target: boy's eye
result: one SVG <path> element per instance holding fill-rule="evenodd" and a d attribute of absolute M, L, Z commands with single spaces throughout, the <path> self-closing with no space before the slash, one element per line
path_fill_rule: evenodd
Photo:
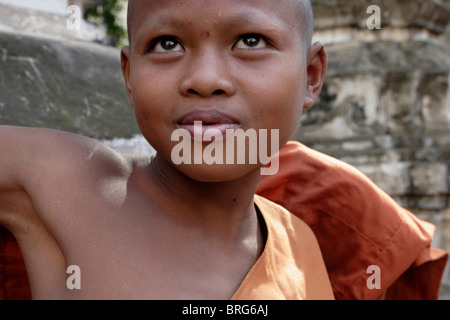
<path fill-rule="evenodd" d="M 256 34 L 248 34 L 241 36 L 239 40 L 234 46 L 235 49 L 258 49 L 265 48 L 268 46 L 268 42 L 263 38 L 263 36 Z"/>
<path fill-rule="evenodd" d="M 161 53 L 172 52 L 184 52 L 185 50 L 184 48 L 178 40 L 174 37 L 165 36 L 154 40 L 150 45 L 148 50 L 151 52 Z"/>

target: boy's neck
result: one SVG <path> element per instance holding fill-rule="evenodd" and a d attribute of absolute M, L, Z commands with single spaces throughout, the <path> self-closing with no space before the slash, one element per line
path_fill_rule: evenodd
<path fill-rule="evenodd" d="M 218 240 L 225 243 L 230 243 L 241 240 L 260 231 L 258 220 L 253 200 L 260 177 L 260 172 L 259 168 L 236 180 L 224 182 L 201 182 L 190 179 L 160 157 L 156 156 L 150 165 L 151 177 L 156 186 L 156 191 L 160 194 L 159 202 L 163 209 L 177 220 L 194 225 Z"/>

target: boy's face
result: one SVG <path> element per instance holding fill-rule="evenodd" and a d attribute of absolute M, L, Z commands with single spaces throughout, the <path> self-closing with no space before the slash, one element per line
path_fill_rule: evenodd
<path fill-rule="evenodd" d="M 324 70 L 310 70 L 309 66 L 319 50 L 312 51 L 298 22 L 299 17 L 294 14 L 293 1 L 255 0 L 202 1 L 190 0 L 146 0 L 135 3 L 133 18 L 130 22 L 131 46 L 122 50 L 122 67 L 129 97 L 142 133 L 163 159 L 170 162 L 172 149 L 179 143 L 171 141 L 172 132 L 181 128 L 190 129 L 189 125 L 196 119 L 215 128 L 267 130 L 279 129 L 280 148 L 290 139 L 297 127 L 303 108 L 310 106 L 319 93 L 310 89 L 306 76 L 313 72 L 312 80 L 321 86 Z M 235 179 L 261 165 L 250 165 L 222 166 L 223 170 L 216 166 L 180 165 L 179 170 L 194 179 L 215 181 Z"/>

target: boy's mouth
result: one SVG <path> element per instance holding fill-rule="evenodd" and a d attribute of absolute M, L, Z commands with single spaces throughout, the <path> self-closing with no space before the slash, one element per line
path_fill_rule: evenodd
<path fill-rule="evenodd" d="M 209 110 L 198 110 L 192 111 L 186 114 L 179 118 L 177 122 L 179 128 L 184 129 L 190 132 L 192 138 L 199 138 L 203 139 L 205 132 L 213 129 L 219 131 L 222 135 L 222 137 L 225 137 L 227 133 L 227 130 L 236 130 L 241 127 L 240 122 L 232 116 L 225 113 L 221 111 L 211 109 Z"/>

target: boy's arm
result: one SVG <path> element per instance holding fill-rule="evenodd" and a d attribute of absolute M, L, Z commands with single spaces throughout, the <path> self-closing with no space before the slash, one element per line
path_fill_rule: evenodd
<path fill-rule="evenodd" d="M 29 129 L 7 126 L 0 126 L 0 225 L 7 227 L 8 229 L 12 228 L 17 217 L 15 213 L 24 211 L 17 210 L 17 206 L 26 201 L 27 195 L 25 189 L 23 176 L 27 176 L 33 157 L 33 148 L 30 144 L 31 136 L 34 132 Z"/>
<path fill-rule="evenodd" d="M 21 165 L 18 160 L 22 157 L 26 156 L 32 151 L 28 149 L 24 152 L 20 142 L 24 139 L 25 130 L 13 127 L 0 126 L 0 249 L 0 299 L 30 299 L 31 295 L 30 288 L 22 255 L 15 238 L 5 227 L 11 231 L 16 228 L 20 220 L 18 212 L 24 212 L 18 207 L 28 204 L 27 195 L 21 184 L 19 172 Z"/>
<path fill-rule="evenodd" d="M 64 215 L 64 221 L 70 226 L 71 211 L 61 211 L 59 207 L 61 203 L 65 203 L 71 195 L 89 194 L 100 176 L 115 174 L 121 163 L 127 163 L 124 158 L 98 141 L 75 134 L 49 129 L 28 128 L 7 126 L 0 126 L 0 298 L 11 299 L 30 297 L 30 289 L 26 278 L 23 261 L 17 243 L 19 243 L 26 259 L 33 265 L 33 261 L 58 261 L 61 253 L 55 245 L 58 245 L 52 237 L 54 221 Z M 63 226 L 59 225 L 58 232 L 64 233 Z M 40 250 L 36 250 L 36 243 L 40 244 Z M 48 258 L 42 257 L 43 252 Z"/>
<path fill-rule="evenodd" d="M 48 210 L 52 205 L 53 201 L 58 201 L 62 196 L 66 197 L 72 194 L 89 193 L 88 189 L 94 186 L 98 178 L 113 174 L 121 174 L 124 168 L 128 169 L 128 161 L 118 153 L 96 140 L 76 134 L 51 129 L 4 126 L 0 126 L 0 224 L 13 232 L 11 223 L 22 226 L 32 218 L 39 219 L 43 222 L 50 221 L 61 213 L 57 210 Z"/>
<path fill-rule="evenodd" d="M 23 226 L 32 216 L 36 217 L 33 206 L 34 200 L 31 196 L 49 185 L 48 181 L 57 181 L 57 175 L 63 171 L 67 174 L 71 172 L 70 168 L 83 154 L 81 146 L 87 138 L 81 138 L 75 135 L 51 129 L 16 127 L 12 126 L 0 126 L 0 225 L 5 227 L 14 233 L 16 227 Z"/>
<path fill-rule="evenodd" d="M 4 126 L 0 126 L 0 258 L 0 299 L 31 299 L 31 293 L 27 275 L 21 250 L 19 249 L 18 242 L 32 249 L 37 242 L 43 243 L 46 234 L 41 232 L 41 217 L 37 214 L 36 203 L 31 195 L 40 189 L 45 190 L 45 181 L 52 178 L 52 172 L 56 170 L 55 152 L 51 152 L 62 146 L 65 139 L 61 138 L 62 134 L 54 130 Z M 32 258 L 36 255 L 41 256 L 42 250 L 36 253 L 33 249 L 27 251 L 27 256 Z"/>

